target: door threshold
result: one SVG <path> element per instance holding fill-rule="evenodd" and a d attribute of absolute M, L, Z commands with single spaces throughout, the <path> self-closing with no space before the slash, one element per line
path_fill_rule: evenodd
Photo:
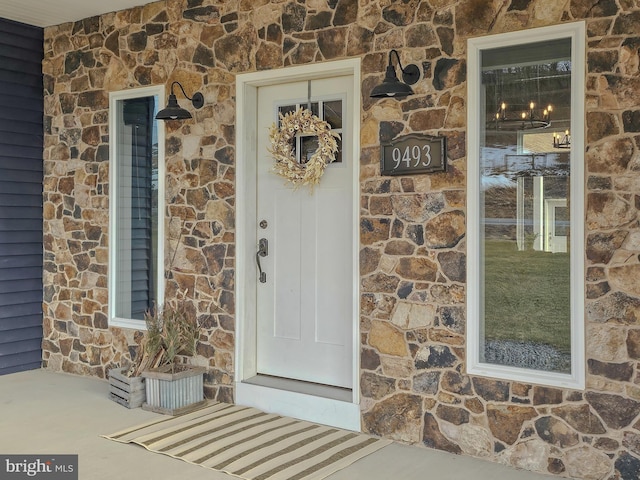
<path fill-rule="evenodd" d="M 327 385 L 268 375 L 259 374 L 246 380 L 243 383 L 259 386 L 319 397 L 346 402 L 352 402 L 353 393 L 351 389 Z"/>
<path fill-rule="evenodd" d="M 235 404 L 258 408 L 263 411 L 354 431 L 361 431 L 360 412 L 359 405 L 353 398 L 353 390 L 281 378 L 259 375 L 235 383 Z"/>

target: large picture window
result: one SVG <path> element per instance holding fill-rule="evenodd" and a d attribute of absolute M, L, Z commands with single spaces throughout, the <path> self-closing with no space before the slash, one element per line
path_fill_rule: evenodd
<path fill-rule="evenodd" d="M 143 328 L 144 312 L 154 305 L 162 303 L 163 291 L 163 256 L 162 252 L 164 211 L 163 206 L 164 192 L 163 129 L 159 129 L 155 118 L 160 100 L 164 96 L 162 86 L 112 93 L 110 99 L 110 262 L 110 320 L 113 325 L 135 328 Z"/>
<path fill-rule="evenodd" d="M 469 241 L 468 284 L 468 369 L 470 373 L 500 378 L 562 386 L 583 387 L 584 383 L 584 274 L 584 175 L 583 171 L 584 87 L 584 24 L 578 23 L 469 40 L 469 68 L 468 237 Z"/>

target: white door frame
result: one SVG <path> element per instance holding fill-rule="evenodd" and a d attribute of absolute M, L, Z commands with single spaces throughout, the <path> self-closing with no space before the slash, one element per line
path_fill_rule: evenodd
<path fill-rule="evenodd" d="M 260 408 L 267 411 L 352 430 L 360 431 L 359 386 L 359 358 L 360 354 L 359 333 L 359 221 L 353 221 L 353 276 L 355 283 L 353 291 L 353 360 L 352 364 L 353 386 L 348 400 L 262 386 L 246 382 L 257 375 L 256 344 L 256 290 L 257 278 L 255 261 L 256 249 L 256 213 L 257 109 L 258 88 L 262 86 L 346 75 L 352 75 L 354 95 L 352 99 L 353 113 L 351 125 L 353 141 L 351 145 L 343 145 L 344 149 L 351 148 L 353 175 L 353 219 L 359 219 L 359 204 L 360 200 L 359 177 L 361 102 L 360 58 L 291 67 L 275 70 L 236 75 L 236 280 L 235 403 Z"/>

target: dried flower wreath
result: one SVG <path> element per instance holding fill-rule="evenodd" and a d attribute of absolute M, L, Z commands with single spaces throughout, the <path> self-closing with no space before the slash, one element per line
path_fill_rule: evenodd
<path fill-rule="evenodd" d="M 289 112 L 284 115 L 280 114 L 280 127 L 274 122 L 269 131 L 271 144 L 269 151 L 275 159 L 273 171 L 284 178 L 296 188 L 302 185 L 308 185 L 312 188 L 319 183 L 327 165 L 335 160 L 335 156 L 338 148 L 337 140 L 341 136 L 336 132 L 332 131 L 330 125 L 313 114 L 308 109 L 300 108 L 293 112 Z M 318 147 L 309 160 L 305 164 L 297 162 L 291 140 L 297 135 L 317 136 L 318 140 Z"/>

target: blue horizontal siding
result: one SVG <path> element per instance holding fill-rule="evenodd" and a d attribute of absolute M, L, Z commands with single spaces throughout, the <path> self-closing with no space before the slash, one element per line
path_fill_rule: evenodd
<path fill-rule="evenodd" d="M 0 119 L 0 132 L 7 133 L 14 133 L 33 136 L 34 127 L 37 128 L 41 123 L 41 119 L 38 120 L 37 116 L 40 116 L 40 112 L 33 112 L 36 117 L 35 121 L 27 121 L 23 119 L 18 119 L 16 118 L 12 120 L 4 119 Z M 34 139 L 36 140 L 43 137 L 39 136 Z M 0 83 L 0 89 L 2 88 Z"/>
<path fill-rule="evenodd" d="M 6 230 L 4 231 L 22 229 L 30 229 L 25 225 L 32 225 L 34 219 L 39 220 L 41 229 L 42 227 L 42 203 L 29 207 L 24 206 L 18 211 L 15 209 L 0 209 L 0 229 Z M 20 223 L 22 221 L 25 223 Z"/>
<path fill-rule="evenodd" d="M 39 186 L 40 190 L 42 190 L 42 171 L 30 171 L 22 169 L 20 170 L 17 169 L 15 170 L 8 168 L 3 168 L 3 175 L 2 180 L 3 182 L 20 183 L 30 183 L 35 184 Z"/>
<path fill-rule="evenodd" d="M 21 85 L 28 86 L 36 88 L 42 88 L 42 83 L 41 78 L 34 76 L 25 77 L 21 72 L 17 72 L 8 70 L 0 69 L 0 82 L 10 86 L 17 85 Z"/>
<path fill-rule="evenodd" d="M 33 340 L 41 341 L 42 335 L 42 327 L 39 325 L 34 327 L 15 329 L 13 330 L 3 331 L 0 339 L 0 343 L 26 342 L 30 342 L 30 346 L 34 344 Z"/>
<path fill-rule="evenodd" d="M 5 272 L 10 268 L 12 272 L 23 268 L 36 267 L 42 270 L 43 263 L 42 258 L 42 252 L 38 252 L 30 255 L 23 255 L 6 257 L 0 257 L 0 269 L 7 269 L 4 273 L 5 277 L 11 275 Z"/>
<path fill-rule="evenodd" d="M 42 306 L 31 303 L 21 303 L 23 304 L 11 305 L 4 305 L 0 311 L 0 330 L 6 330 L 20 325 L 20 323 L 13 320 L 23 317 L 34 315 L 39 315 L 42 319 Z"/>
<path fill-rule="evenodd" d="M 14 255 L 21 256 L 27 254 L 32 254 L 37 253 L 42 254 L 42 242 L 40 241 L 39 243 L 19 244 L 9 243 L 11 244 L 0 244 L 0 250 L 3 256 L 10 255 Z M 8 274 L 5 272 L 0 272 L 0 278 Z"/>
<path fill-rule="evenodd" d="M 42 290 L 42 271 L 36 267 L 23 267 L 21 268 L 15 268 L 15 274 L 11 280 L 0 281 L 0 293 L 17 292 L 23 292 L 28 291 L 25 287 L 28 281 L 31 288 L 29 290 Z"/>
<path fill-rule="evenodd" d="M 42 292 L 41 288 L 39 289 L 35 289 L 24 291 L 4 294 L 0 294 L 0 304 L 2 304 L 4 308 L 13 304 L 17 305 L 21 305 L 25 303 L 25 302 L 29 303 L 42 302 Z M 37 282 L 35 286 L 41 286 L 41 282 Z"/>
<path fill-rule="evenodd" d="M 17 330 L 28 330 L 32 332 L 39 332 L 40 336 L 42 335 L 42 314 L 33 314 L 29 315 L 24 315 L 20 317 L 15 317 L 20 319 L 20 329 L 14 329 L 10 328 L 6 323 L 0 323 L 0 335 L 4 338 L 6 334 L 6 336 L 13 335 L 12 331 L 13 332 Z"/>
<path fill-rule="evenodd" d="M 16 160 L 17 157 L 7 155 L 9 154 L 8 149 L 0 149 L 0 164 L 2 169 L 6 171 L 11 171 L 15 170 L 27 172 L 35 172 L 42 175 L 42 148 L 33 147 L 33 152 L 38 154 L 33 158 L 24 154 L 20 157 L 23 161 L 21 166 Z M 25 160 L 35 160 L 32 162 L 25 162 Z M 40 163 L 34 163 L 36 159 Z"/>
<path fill-rule="evenodd" d="M 34 338 L 4 343 L 0 342 L 0 345 L 2 345 L 2 356 L 17 354 L 28 351 L 34 351 L 40 348 L 42 340 L 40 336 L 40 338 Z"/>
<path fill-rule="evenodd" d="M 33 351 L 25 352 L 16 355 L 12 355 L 4 357 L 0 356 L 0 375 L 4 375 L 29 370 L 37 369 L 41 367 L 41 348 Z"/>
<path fill-rule="evenodd" d="M 43 56 L 43 29 L 0 19 L 0 91 L 5 92 L 0 97 L 0 375 L 40 367 L 42 362 L 42 282 L 43 260 L 42 198 L 43 164 L 43 86 L 41 64 Z"/>
<path fill-rule="evenodd" d="M 16 116 L 20 116 L 22 112 L 28 112 L 31 114 L 42 114 L 42 106 L 36 103 L 24 96 L 20 97 L 11 95 L 13 96 L 6 96 L 3 98 L 0 97 L 0 108 L 14 111 Z M 38 132 L 33 131 L 34 135 L 42 136 L 42 131 Z"/>
<path fill-rule="evenodd" d="M 41 183 L 37 183 L 27 182 L 26 179 L 13 181 L 3 181 L 7 178 L 3 176 L 3 178 L 0 182 L 0 192 L 3 194 L 13 194 L 37 196 L 41 196 L 43 188 Z M 40 200 L 40 205 L 43 203 Z"/>
<path fill-rule="evenodd" d="M 41 231 L 42 225 L 41 212 L 40 214 L 40 218 L 30 211 L 23 219 L 7 218 L 0 218 L 0 231 L 4 230 L 7 231 L 15 231 L 19 230 L 24 231 Z"/>
<path fill-rule="evenodd" d="M 31 142 L 27 145 L 4 144 L 0 150 L 0 156 L 13 162 L 15 159 L 38 160 L 39 162 L 43 162 L 43 149 L 42 142 L 38 143 L 36 140 Z M 27 166 L 26 169 L 30 169 Z"/>
<path fill-rule="evenodd" d="M 23 23 L 5 19 L 0 19 L 0 32 L 7 34 L 2 37 L 16 37 L 28 40 L 30 39 L 39 42 L 34 44 L 33 50 L 42 49 L 43 35 L 43 31 L 41 28 L 29 26 Z M 0 40 L 4 43 L 4 39 Z"/>
<path fill-rule="evenodd" d="M 19 194 L 6 194 L 0 193 L 0 207 L 4 206 L 15 207 L 17 208 L 22 207 L 28 207 L 32 206 L 37 207 L 42 206 L 42 197 L 40 196 L 29 195 Z"/>

